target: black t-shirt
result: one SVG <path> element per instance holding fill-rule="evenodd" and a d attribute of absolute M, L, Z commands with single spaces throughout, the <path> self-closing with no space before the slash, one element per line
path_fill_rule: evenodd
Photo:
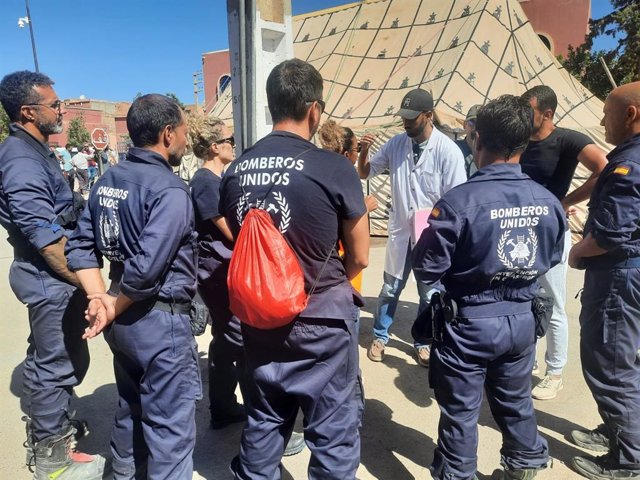
<path fill-rule="evenodd" d="M 206 168 L 201 168 L 195 173 L 190 182 L 191 193 L 195 212 L 196 228 L 198 235 L 199 255 L 204 258 L 212 257 L 222 261 L 230 259 L 233 246 L 212 220 L 223 215 L 219 212 L 220 186 L 222 179 L 210 170 Z"/>
<path fill-rule="evenodd" d="M 281 131 L 275 131 L 259 141 L 231 165 L 224 177 L 220 192 L 220 210 L 226 218 L 234 235 L 238 234 L 244 215 L 249 207 L 258 205 L 270 213 L 276 226 L 284 235 L 299 258 L 305 277 L 305 285 L 307 292 L 318 276 L 330 252 L 329 259 L 319 278 L 315 293 L 319 294 L 340 285 L 346 288 L 351 303 L 351 290 L 346 277 L 344 266 L 335 247 L 340 237 L 340 228 L 343 220 L 359 218 L 366 213 L 361 185 L 355 169 L 343 156 L 319 148 L 297 135 Z M 326 305 L 321 308 L 313 308 L 313 315 L 329 318 L 346 318 L 334 315 L 340 308 Z"/>
<path fill-rule="evenodd" d="M 595 143 L 589 137 L 581 133 L 568 129 L 556 127 L 548 137 L 540 141 L 530 141 L 520 160 L 522 171 L 535 181 L 548 189 L 560 200 L 566 196 L 578 163 L 578 156 L 585 146 Z"/>

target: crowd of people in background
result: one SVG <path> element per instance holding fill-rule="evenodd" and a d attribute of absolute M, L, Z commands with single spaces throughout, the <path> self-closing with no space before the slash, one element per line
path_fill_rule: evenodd
<path fill-rule="evenodd" d="M 568 267 L 587 269 L 580 317 L 582 369 L 604 423 L 595 430 L 574 430 L 569 437 L 575 445 L 606 453 L 601 457 L 574 457 L 572 468 L 591 480 L 640 479 L 639 353 L 640 349 L 640 82 L 616 88 L 605 101 L 603 124 L 608 142 L 617 147 L 607 156 L 587 135 L 554 125 L 557 97 L 549 86 L 535 86 L 520 96 L 505 95 L 469 109 L 463 124 L 465 138 L 455 142 L 434 125 L 434 96 L 419 87 L 405 94 L 397 111 L 404 130 L 370 154 L 377 137 L 370 132 L 359 138 L 351 129 L 324 118 L 323 78 L 311 64 L 293 58 L 274 67 L 265 85 L 274 131 L 236 156 L 234 132 L 220 119 L 187 115 L 172 98 L 155 94 L 138 96 L 127 113 L 127 126 L 133 145 L 122 163 L 109 147 L 99 152 L 88 145 L 49 147 L 48 136 L 61 131 L 63 110 L 50 78 L 40 73 L 14 72 L 0 81 L 0 102 L 11 119 L 10 136 L 0 147 L 0 220 L 15 251 L 9 277 L 14 294 L 27 306 L 31 332 L 23 376 L 23 405 L 27 422 L 27 457 L 37 479 L 192 479 L 195 438 L 195 402 L 203 397 L 193 323 L 201 301 L 212 323 L 208 357 L 210 426 L 216 430 L 245 421 L 239 452 L 229 465 L 236 479 L 280 479 L 282 457 L 310 448 L 309 479 L 354 479 L 360 462 L 360 438 L 365 398 L 358 354 L 362 273 L 369 261 L 369 213 L 379 207 L 375 197 L 363 195 L 361 180 L 388 173 L 392 198 L 382 284 L 373 319 L 373 339 L 366 358 L 383 363 L 400 295 L 411 273 L 416 277 L 420 301 L 412 334 L 417 365 L 426 367 L 440 410 L 437 444 L 429 471 L 436 480 L 477 479 L 478 417 L 484 391 L 502 436 L 501 467 L 492 474 L 492 480 L 530 480 L 549 464 L 551 451 L 537 427 L 532 399 L 553 400 L 563 388 L 562 372 L 567 360 L 566 276 Z M 277 234 L 284 237 L 299 265 L 307 303 L 292 321 L 276 328 L 258 328 L 232 312 L 229 273 L 249 210 L 264 210 Z M 74 417 L 70 404 L 74 387 L 82 382 L 90 364 L 87 340 L 102 334 L 112 351 L 118 398 L 108 457 L 80 453 L 75 444 L 87 432 L 86 423 Z M 572 248 L 567 218 L 575 213 L 575 204 L 591 198 L 583 240 Z M 174 173 L 189 146 L 202 163 L 187 184 Z M 532 389 L 537 341 L 546 334 L 545 377 Z M 569 192 L 578 163 L 591 175 Z M 100 274 L 105 257 L 109 262 L 109 286 Z M 303 416 L 303 434 L 292 431 L 298 414 Z"/>

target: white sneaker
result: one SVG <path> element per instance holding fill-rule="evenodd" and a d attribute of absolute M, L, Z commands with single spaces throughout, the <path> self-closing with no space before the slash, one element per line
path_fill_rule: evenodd
<path fill-rule="evenodd" d="M 562 378 L 555 378 L 550 375 L 545 375 L 541 382 L 532 390 L 532 398 L 540 400 L 548 400 L 552 399 L 556 397 L 559 391 L 563 389 L 563 383 Z"/>

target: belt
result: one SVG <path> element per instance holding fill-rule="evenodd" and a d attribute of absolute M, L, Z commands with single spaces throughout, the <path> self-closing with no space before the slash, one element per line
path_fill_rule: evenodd
<path fill-rule="evenodd" d="M 614 269 L 621 269 L 640 268 L 640 257 L 635 257 L 623 259 L 614 259 L 603 256 L 603 258 L 598 257 L 584 258 L 584 265 L 589 269 L 603 270 Z"/>
<path fill-rule="evenodd" d="M 152 305 L 151 309 L 153 309 L 174 314 L 189 314 L 190 312 L 191 304 L 181 303 L 171 303 L 160 300 L 158 300 Z"/>
<path fill-rule="evenodd" d="M 508 301 L 502 301 L 500 302 L 496 302 L 478 305 L 462 305 L 458 303 L 458 317 L 466 318 L 489 317 L 524 314 L 532 312 L 531 301 L 518 302 Z"/>

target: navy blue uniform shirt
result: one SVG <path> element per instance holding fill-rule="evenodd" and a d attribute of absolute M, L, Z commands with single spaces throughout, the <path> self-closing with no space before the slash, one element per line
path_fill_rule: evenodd
<path fill-rule="evenodd" d="M 607 155 L 609 162 L 602 171 L 593 190 L 589 204 L 589 212 L 584 231 L 585 236 L 591 233 L 600 247 L 609 250 L 606 254 L 590 258 L 584 258 L 584 262 L 587 267 L 594 262 L 610 261 L 614 263 L 627 258 L 640 256 L 640 133 L 619 145 Z"/>
<path fill-rule="evenodd" d="M 56 242 L 68 234 L 57 221 L 59 216 L 73 209 L 73 196 L 68 184 L 64 178 L 58 161 L 47 145 L 42 143 L 17 124 L 10 124 L 10 135 L 0 146 L 0 223 L 8 231 L 10 243 L 15 247 L 18 256 L 31 257 L 37 251 L 48 245 Z"/>
<path fill-rule="evenodd" d="M 219 228 L 213 223 L 214 219 L 224 216 L 219 212 L 220 186 L 222 179 L 209 169 L 201 168 L 195 172 L 190 182 L 191 194 L 193 201 L 195 216 L 195 223 L 198 236 L 199 257 L 214 260 L 207 262 L 207 268 L 213 264 L 229 263 L 233 247 L 233 243 L 227 239 Z"/>
<path fill-rule="evenodd" d="M 103 255 L 111 262 L 110 278 L 119 284 L 121 292 L 137 302 L 156 299 L 177 303 L 189 303 L 195 292 L 197 256 L 193 208 L 187 185 L 173 173 L 170 166 L 159 154 L 143 148 L 131 148 L 125 161 L 106 171 L 92 188 L 88 205 L 67 245 L 68 268 L 73 271 L 101 266 Z"/>
<path fill-rule="evenodd" d="M 447 291 L 462 305 L 479 305 L 501 301 L 529 301 L 535 297 L 539 288 L 536 279 L 561 261 L 566 227 L 565 214 L 560 203 L 552 193 L 522 173 L 520 165 L 500 163 L 486 166 L 477 172 L 466 182 L 447 192 L 435 205 L 429 219 L 429 227 L 424 231 L 412 254 L 414 271 L 420 282 L 433 283 L 441 279 Z"/>
<path fill-rule="evenodd" d="M 359 218 L 366 213 L 361 184 L 354 167 L 338 154 L 321 149 L 297 135 L 281 131 L 275 131 L 260 140 L 231 165 L 223 179 L 220 194 L 220 210 L 226 218 L 233 233 L 236 237 L 247 209 L 258 204 L 271 214 L 276 226 L 284 235 L 297 255 L 304 273 L 306 291 L 310 290 L 330 252 L 330 256 L 307 307 L 301 316 L 344 319 L 353 317 L 353 302 L 350 284 L 347 279 L 343 263 L 335 249 L 343 220 Z M 274 185 L 266 199 L 263 198 L 273 183 Z"/>

